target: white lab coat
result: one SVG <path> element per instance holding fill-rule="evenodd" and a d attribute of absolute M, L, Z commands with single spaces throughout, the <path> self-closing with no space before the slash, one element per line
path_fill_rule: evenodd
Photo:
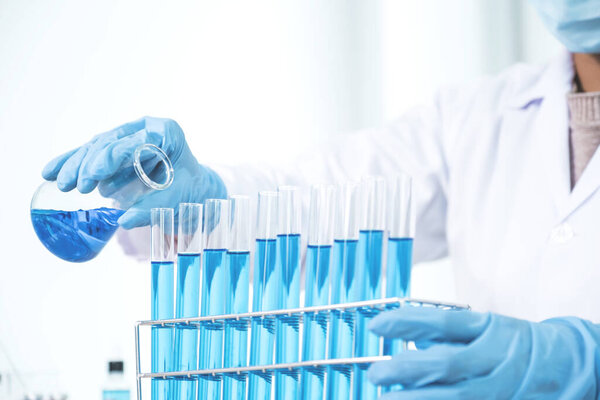
<path fill-rule="evenodd" d="M 452 260 L 459 299 L 477 309 L 533 320 L 570 315 L 600 322 L 600 195 L 596 192 L 600 184 L 600 153 L 596 152 L 574 190 L 570 190 L 567 94 L 572 86 L 573 68 L 570 55 L 565 53 L 545 67 L 515 65 L 497 77 L 482 79 L 467 86 L 440 91 L 431 105 L 414 109 L 383 130 L 364 131 L 343 136 L 329 143 L 324 150 L 311 153 L 288 166 L 262 166 L 216 167 L 231 193 L 255 194 L 257 190 L 272 189 L 279 184 L 296 184 L 304 186 L 323 181 L 337 182 L 371 174 L 391 176 L 404 169 L 415 178 L 417 198 L 417 231 L 415 239 L 415 261 L 432 260 L 449 255 Z"/>

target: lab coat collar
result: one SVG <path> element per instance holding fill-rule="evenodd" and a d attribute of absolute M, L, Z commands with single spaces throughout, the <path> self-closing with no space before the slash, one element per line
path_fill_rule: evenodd
<path fill-rule="evenodd" d="M 564 221 L 593 195 L 600 186 L 600 152 L 596 151 L 574 188 L 571 191 L 569 141 L 569 113 L 567 103 L 567 95 L 572 89 L 574 74 L 574 68 L 571 55 L 565 51 L 551 62 L 534 85 L 519 100 L 520 108 L 525 109 L 534 102 L 541 102 L 535 126 L 536 141 L 539 145 L 548 183 L 557 212 L 558 222 Z"/>
<path fill-rule="evenodd" d="M 536 118 L 533 128 L 533 132 L 539 151 L 540 161 L 543 166 L 551 200 L 554 204 L 557 218 L 562 221 L 569 214 L 571 193 L 570 178 L 569 137 L 568 110 L 566 96 L 571 89 L 574 73 L 571 54 L 564 52 L 554 59 L 542 72 L 529 90 L 525 91 L 519 100 L 520 108 L 524 113 L 534 102 L 538 108 L 535 112 Z"/>
<path fill-rule="evenodd" d="M 567 92 L 571 89 L 574 76 L 574 70 L 572 56 L 568 51 L 563 50 L 548 64 L 544 68 L 541 74 L 537 75 L 537 79 L 530 83 L 528 88 L 526 88 L 520 93 L 516 95 L 509 105 L 515 108 L 525 108 L 531 104 L 542 100 L 550 93 L 555 91 L 559 88 L 566 88 Z"/>

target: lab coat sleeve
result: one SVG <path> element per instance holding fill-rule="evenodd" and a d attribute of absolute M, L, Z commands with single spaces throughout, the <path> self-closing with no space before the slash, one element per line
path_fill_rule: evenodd
<path fill-rule="evenodd" d="M 441 108 L 438 100 L 431 105 L 414 108 L 385 128 L 360 131 L 336 136 L 290 162 L 276 165 L 262 164 L 250 164 L 234 166 L 211 166 L 223 179 L 230 194 L 245 194 L 255 197 L 258 190 L 274 190 L 279 185 L 297 185 L 306 190 L 310 185 L 318 183 L 337 183 L 349 180 L 357 180 L 366 175 L 377 175 L 391 177 L 403 171 L 413 176 L 416 208 L 416 230 L 414 254 L 415 262 L 434 260 L 447 255 L 446 230 L 446 198 L 445 191 L 448 173 L 446 164 L 445 145 Z M 303 198 L 307 201 L 309 197 L 305 191 Z"/>

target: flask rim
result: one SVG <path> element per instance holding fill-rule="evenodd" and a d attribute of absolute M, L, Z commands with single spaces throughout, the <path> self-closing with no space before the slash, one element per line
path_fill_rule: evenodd
<path fill-rule="evenodd" d="M 155 190 L 163 190 L 168 188 L 172 184 L 174 177 L 174 173 L 171 161 L 165 152 L 160 148 L 153 144 L 147 143 L 139 146 L 134 150 L 133 164 L 136 174 L 141 181 L 147 186 Z M 141 155 L 143 151 L 150 151 L 160 158 L 161 162 L 165 165 L 167 177 L 164 182 L 160 183 L 153 180 L 147 175 L 142 166 Z"/>

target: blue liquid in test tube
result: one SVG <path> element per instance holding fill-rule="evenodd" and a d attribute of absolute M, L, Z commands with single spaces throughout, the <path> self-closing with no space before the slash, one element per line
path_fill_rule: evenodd
<path fill-rule="evenodd" d="M 285 309 L 300 308 L 300 280 L 301 208 L 299 192 L 298 188 L 293 186 L 280 186 L 278 190 L 278 224 L 277 247 L 277 268 L 281 277 L 280 289 L 281 293 L 281 301 L 280 308 Z M 299 335 L 300 321 L 298 315 L 283 315 L 277 318 L 277 330 L 275 356 L 275 363 L 292 363 L 299 361 L 299 345 L 300 339 Z M 297 371 L 278 371 L 275 375 L 275 399 L 293 400 L 298 398 L 299 392 L 299 377 Z"/>
<path fill-rule="evenodd" d="M 210 199 L 205 201 L 204 214 L 204 229 L 205 243 L 203 271 L 201 282 L 201 316 L 222 315 L 226 313 L 226 298 L 224 294 L 227 289 L 228 275 L 226 260 L 226 248 L 228 244 L 229 218 L 229 204 L 227 200 Z M 211 322 L 206 320 L 200 328 L 199 343 L 199 369 L 214 369 L 223 367 L 223 325 L 222 321 Z M 221 377 L 204 376 L 199 379 L 198 388 L 198 399 L 219 400 L 221 396 Z"/>
<path fill-rule="evenodd" d="M 383 178 L 375 177 L 364 178 L 361 184 L 362 209 L 358 247 L 358 268 L 365 284 L 365 291 L 363 300 L 381 299 L 382 263 L 383 248 L 386 182 Z M 380 338 L 368 330 L 368 323 L 375 315 L 367 310 L 358 311 L 356 324 L 355 357 L 376 356 L 380 354 Z M 361 364 L 354 367 L 354 383 L 353 390 L 355 399 L 374 400 L 378 397 L 379 388 L 368 381 L 365 368 Z"/>
<path fill-rule="evenodd" d="M 358 220 L 359 214 L 359 186 L 355 183 L 346 183 L 340 187 L 337 193 L 333 255 L 331 271 L 331 304 L 337 304 L 360 301 L 364 295 L 364 282 L 357 273 L 357 257 L 359 230 Z M 355 318 L 355 311 L 338 311 L 334 310 L 330 314 L 330 325 L 328 358 L 332 359 L 353 357 Z M 329 366 L 326 393 L 328 399 L 351 399 L 351 369 L 347 366 Z"/>
<path fill-rule="evenodd" d="M 308 238 L 308 245 L 306 257 L 305 286 L 305 307 L 325 305 L 329 304 L 329 297 L 331 258 L 331 253 L 333 241 L 333 211 L 335 190 L 333 186 L 320 185 L 313 187 L 311 195 Z M 302 356 L 302 361 L 326 359 L 328 313 L 305 313 L 304 318 Z M 302 373 L 301 398 L 306 400 L 324 398 L 324 373 L 319 370 L 305 369 Z"/>
<path fill-rule="evenodd" d="M 231 308 L 228 307 L 227 314 L 234 313 L 244 313 L 248 312 L 249 279 L 250 259 L 250 252 L 230 252 L 227 253 L 227 260 L 230 277 L 230 285 L 228 294 Z M 224 363 L 224 367 L 243 367 L 247 365 L 248 345 L 248 321 L 236 321 L 234 320 L 227 323 L 225 330 Z M 226 376 L 224 380 L 223 399 L 235 399 L 242 400 L 246 398 L 246 377 L 230 376 Z"/>
<path fill-rule="evenodd" d="M 202 205 L 194 203 L 180 203 L 179 208 L 179 223 L 178 244 L 175 318 L 199 317 L 200 292 L 200 276 L 202 241 Z M 197 347 L 198 343 L 198 331 L 193 327 L 182 325 L 175 328 L 175 371 L 191 371 L 196 369 L 198 365 Z M 192 400 L 196 399 L 197 380 L 193 378 L 182 378 L 173 382 L 175 399 Z"/>
<path fill-rule="evenodd" d="M 229 249 L 227 253 L 228 282 L 226 292 L 227 299 L 226 314 L 234 314 L 247 313 L 249 301 L 250 243 L 250 217 L 249 198 L 245 196 L 230 196 L 230 219 L 231 225 L 229 237 L 230 241 Z M 247 366 L 248 346 L 248 320 L 228 320 L 225 327 L 224 368 Z M 245 376 L 230 375 L 223 378 L 223 399 L 236 400 L 246 400 L 246 380 Z"/>
<path fill-rule="evenodd" d="M 259 192 L 257 227 L 257 234 L 254 264 L 253 291 L 252 309 L 254 312 L 275 310 L 280 308 L 281 277 L 276 266 L 277 261 L 276 254 L 276 230 L 277 192 Z M 273 318 L 253 318 L 251 328 L 250 365 L 254 366 L 261 365 L 272 365 L 274 360 L 275 321 Z M 272 378 L 270 374 L 251 373 L 249 379 L 248 400 L 265 400 L 271 398 L 271 382 Z"/>
<path fill-rule="evenodd" d="M 410 295 L 410 284 L 412 261 L 414 228 L 414 217 L 412 205 L 412 182 L 410 176 L 402 174 L 396 178 L 392 201 L 392 213 L 390 229 L 390 236 L 388 240 L 386 282 L 386 297 L 406 297 Z M 400 340 L 384 339 L 383 348 L 384 355 L 394 355 L 406 350 L 406 342 Z M 395 385 L 391 387 L 382 387 L 382 392 L 386 392 L 403 389 L 401 385 Z"/>
<path fill-rule="evenodd" d="M 152 255 L 151 253 L 151 316 L 152 320 L 172 319 L 174 315 L 174 215 L 173 209 L 160 208 L 151 210 Z M 152 372 L 170 372 L 173 367 L 173 328 L 153 326 L 151 332 L 151 366 Z M 167 400 L 172 397 L 170 381 L 157 379 L 153 379 L 151 385 L 152 399 Z"/>
<path fill-rule="evenodd" d="M 386 297 L 408 297 L 410 294 L 410 286 L 412 259 L 413 239 L 408 237 L 404 238 L 394 238 L 390 237 L 388 240 L 386 286 L 387 286 Z"/>

